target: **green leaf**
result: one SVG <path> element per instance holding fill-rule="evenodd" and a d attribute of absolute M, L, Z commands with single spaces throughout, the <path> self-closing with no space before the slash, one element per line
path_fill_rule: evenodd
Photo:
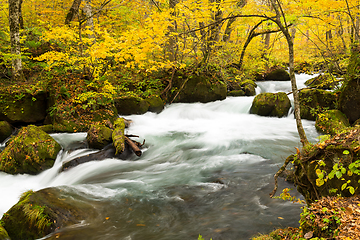
<path fill-rule="evenodd" d="M 343 174 L 339 171 L 336 172 L 336 176 L 339 180 L 341 178 Z"/>
<path fill-rule="evenodd" d="M 353 195 L 355 193 L 355 189 L 354 188 L 350 186 L 349 188 L 349 192 Z"/>
<path fill-rule="evenodd" d="M 346 188 L 347 184 L 348 183 L 344 183 L 341 187 L 342 192 L 345 188 Z"/>
<path fill-rule="evenodd" d="M 343 153 L 344 155 L 348 155 L 350 152 L 348 150 L 344 150 Z"/>

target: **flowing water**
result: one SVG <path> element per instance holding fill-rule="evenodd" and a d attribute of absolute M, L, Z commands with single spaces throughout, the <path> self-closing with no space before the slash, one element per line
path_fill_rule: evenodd
<path fill-rule="evenodd" d="M 224 100 L 208 103 L 172 104 L 159 114 L 149 113 L 142 115 L 126 116 L 134 122 L 126 133 L 140 135 L 139 141 L 147 140 L 141 158 L 134 156 L 128 160 L 109 159 L 86 163 L 59 174 L 62 162 L 89 153 L 87 149 L 69 150 L 76 149 L 85 139 L 86 133 L 66 134 L 52 134 L 54 138 L 61 143 L 64 149 L 58 156 L 53 168 L 36 176 L 24 175 L 11 175 L 0 172 L 0 216 L 16 203 L 21 193 L 29 189 L 36 190 L 55 186 L 73 198 L 84 199 L 98 211 L 97 216 L 76 225 L 60 230 L 61 235 L 60 239 L 100 239 L 153 240 L 196 239 L 200 233 L 205 239 L 247 239 L 258 233 L 266 233 L 276 228 L 290 226 L 298 226 L 301 205 L 269 198 L 269 194 L 273 188 L 273 176 L 284 161 L 287 156 L 295 152 L 295 147 L 301 147 L 292 113 L 283 118 L 262 117 L 248 114 L 254 97 L 230 97 Z M 290 82 L 260 82 L 257 91 L 262 92 L 291 91 Z M 304 127 L 309 139 L 315 141 L 317 135 L 312 121 L 303 121 Z M 297 75 L 299 88 L 303 87 L 308 75 Z M 288 183 L 280 180 L 280 187 L 293 187 Z M 53 234 L 42 239 L 55 239 Z"/>

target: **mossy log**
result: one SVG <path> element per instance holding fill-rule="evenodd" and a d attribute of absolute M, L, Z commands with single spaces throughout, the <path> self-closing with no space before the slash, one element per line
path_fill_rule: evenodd
<path fill-rule="evenodd" d="M 121 154 L 125 149 L 125 136 L 124 131 L 125 127 L 125 123 L 123 118 L 119 118 L 115 121 L 114 126 L 114 130 L 112 134 L 112 136 L 113 144 L 116 150 L 115 154 Z"/>

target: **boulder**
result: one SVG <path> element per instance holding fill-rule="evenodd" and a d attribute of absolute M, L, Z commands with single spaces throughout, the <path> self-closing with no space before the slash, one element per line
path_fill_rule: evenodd
<path fill-rule="evenodd" d="M 317 116 L 317 114 L 321 113 L 327 110 L 335 109 L 336 108 L 336 104 L 337 96 L 336 94 L 332 92 L 319 89 L 301 89 L 299 92 L 300 110 L 300 114 L 301 118 L 315 121 Z"/>
<path fill-rule="evenodd" d="M 238 96 L 246 96 L 245 92 L 242 90 L 231 90 L 233 91 L 229 91 L 227 95 L 229 96 L 233 96 L 237 97 Z"/>
<path fill-rule="evenodd" d="M 0 225 L 0 240 L 10 240 L 10 238 L 6 230 Z"/>
<path fill-rule="evenodd" d="M 227 87 L 225 83 L 216 78 L 205 75 L 206 74 L 200 75 L 193 74 L 188 76 L 186 75 L 182 76 L 182 75 L 174 77 L 173 89 L 176 90 L 171 92 L 169 100 L 174 102 L 191 103 L 196 102 L 200 102 L 204 103 L 218 100 L 222 100 L 226 98 L 227 92 Z"/>
<path fill-rule="evenodd" d="M 345 114 L 351 124 L 355 122 L 356 120 L 360 118 L 360 85 L 359 83 L 360 79 L 354 78 L 345 83 L 340 94 L 339 99 L 339 110 Z"/>
<path fill-rule="evenodd" d="M 113 130 L 103 125 L 92 125 L 89 130 L 88 130 L 86 139 L 90 148 L 98 149 L 102 149 L 103 148 L 107 145 L 112 142 L 112 134 Z"/>
<path fill-rule="evenodd" d="M 59 151 L 61 150 L 61 146 L 49 135 L 34 125 L 29 125 L 29 126 L 22 128 L 16 137 L 13 137 L 5 148 L 0 154 L 0 170 L 10 174 L 26 173 L 29 174 L 37 174 L 42 171 L 52 167 Z"/>
<path fill-rule="evenodd" d="M 0 142 L 2 142 L 9 137 L 12 133 L 12 128 L 10 124 L 8 122 L 4 121 L 0 121 Z"/>
<path fill-rule="evenodd" d="M 152 96 L 150 97 L 145 99 L 149 106 L 148 111 L 156 113 L 160 113 L 164 108 L 164 104 L 165 105 L 161 97 L 157 96 Z"/>
<path fill-rule="evenodd" d="M 323 133 L 332 135 L 340 133 L 348 129 L 350 126 L 348 119 L 346 117 L 341 111 L 337 110 L 329 110 L 322 113 L 318 114 L 315 124 L 316 129 L 320 132 Z"/>
<path fill-rule="evenodd" d="M 149 109 L 149 103 L 145 100 L 139 97 L 129 96 L 125 97 L 123 97 L 114 99 L 115 106 L 118 112 L 118 114 L 123 115 L 142 114 L 146 113 Z"/>
<path fill-rule="evenodd" d="M 255 90 L 257 86 L 255 82 L 249 79 L 245 79 L 247 80 L 240 80 L 228 81 L 228 96 L 252 96 L 256 95 L 256 90 Z"/>
<path fill-rule="evenodd" d="M 260 74 L 257 74 L 255 78 L 256 78 L 257 81 L 265 81 L 263 80 L 270 81 L 288 81 L 290 80 L 290 76 L 288 72 L 283 68 L 278 66 L 275 66 L 270 68 L 264 72 Z"/>
<path fill-rule="evenodd" d="M 283 92 L 278 92 L 280 93 L 263 93 L 259 94 L 254 98 L 250 111 L 251 114 L 256 114 L 262 116 L 269 116 L 280 117 L 287 116 L 291 105 L 290 101 L 287 95 Z"/>
<path fill-rule="evenodd" d="M 22 195 L 18 203 L 5 213 L 1 220 L 3 226 L 12 240 L 35 239 L 41 238 L 51 233 L 64 227 L 81 223 L 81 221 L 96 217 L 97 213 L 94 207 L 88 201 L 84 202 L 80 197 L 76 196 L 76 193 L 71 193 L 71 195 L 62 189 L 54 188 L 47 188 L 36 192 L 30 191 L 27 192 Z"/>
<path fill-rule="evenodd" d="M 8 94 L 2 94 L 1 97 L 2 102 L 0 106 L 0 120 L 9 122 L 10 124 L 17 123 L 35 123 L 40 122 L 44 120 L 47 114 L 47 95 L 45 91 L 40 91 L 35 94 L 26 93 Z"/>
<path fill-rule="evenodd" d="M 333 89 L 339 84 L 341 80 L 337 79 L 333 76 L 329 74 L 321 74 L 316 77 L 310 79 L 305 82 L 305 85 L 312 88 L 316 88 L 320 89 L 329 90 Z"/>

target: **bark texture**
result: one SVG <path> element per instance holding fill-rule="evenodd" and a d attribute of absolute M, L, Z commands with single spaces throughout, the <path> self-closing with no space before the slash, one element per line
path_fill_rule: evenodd
<path fill-rule="evenodd" d="M 14 56 L 14 58 L 12 62 L 12 68 L 13 78 L 15 79 L 19 79 L 23 78 L 22 67 L 21 55 L 20 36 L 20 24 L 21 0 L 9 0 L 9 18 L 10 34 L 11 48 L 11 52 Z"/>

